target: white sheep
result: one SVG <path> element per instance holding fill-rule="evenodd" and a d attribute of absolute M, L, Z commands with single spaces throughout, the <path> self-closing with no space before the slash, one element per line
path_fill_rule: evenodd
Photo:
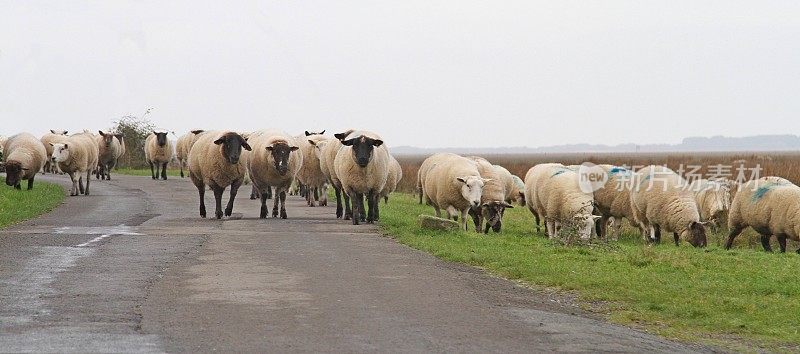
<path fill-rule="evenodd" d="M 573 225 L 581 239 L 588 239 L 595 234 L 595 221 L 601 217 L 592 214 L 594 201 L 591 193 L 587 193 L 581 189 L 577 172 L 565 166 L 544 164 L 542 171 L 534 170 L 532 174 L 532 184 L 533 188 L 532 199 L 538 205 L 537 210 L 538 215 L 544 219 L 548 235 L 551 239 L 558 237 L 565 225 Z M 526 190 L 528 187 L 528 177 L 526 177 Z"/>
<path fill-rule="evenodd" d="M 303 163 L 303 155 L 296 151 L 300 148 L 295 145 L 295 139 L 283 132 L 275 131 L 266 131 L 259 134 L 253 134 L 248 143 L 254 149 L 248 155 L 247 165 L 250 177 L 254 187 L 259 191 L 261 204 L 260 217 L 266 219 L 268 212 L 266 204 L 267 196 L 267 191 L 274 187 L 274 204 L 271 217 L 278 217 L 279 213 L 278 206 L 280 202 L 280 216 L 283 220 L 287 218 L 285 207 L 286 194 L 300 169 Z"/>
<path fill-rule="evenodd" d="M 458 157 L 462 157 L 458 155 L 451 153 L 437 153 L 430 156 L 423 161 L 419 168 L 417 172 L 417 177 L 416 188 L 418 193 L 419 199 L 419 204 L 422 204 L 426 198 L 424 184 L 427 178 L 427 174 L 433 166 L 435 166 L 438 161 Z"/>
<path fill-rule="evenodd" d="M 729 182 L 704 179 L 697 179 L 690 184 L 689 188 L 694 194 L 699 209 L 701 221 L 706 222 L 715 227 L 718 227 L 730 209 L 731 199 L 730 186 Z"/>
<path fill-rule="evenodd" d="M 318 142 L 329 139 L 322 134 L 305 132 L 305 136 L 297 137 L 298 145 L 302 154 L 304 162 L 297 176 L 298 181 L 302 184 L 306 186 L 307 190 L 306 198 L 308 206 L 313 207 L 316 205 L 315 200 L 319 200 L 320 207 L 327 205 L 327 195 L 324 193 L 327 180 L 321 169 L 315 146 Z"/>
<path fill-rule="evenodd" d="M 673 233 L 675 244 L 678 246 L 681 238 L 696 247 L 705 247 L 707 242 L 705 228 L 701 221 L 696 201 L 692 192 L 688 190 L 686 181 L 679 175 L 667 167 L 651 165 L 639 170 L 633 180 L 633 185 L 631 191 L 631 207 L 634 218 L 639 226 L 650 233 L 650 240 L 660 242 L 661 231 Z"/>
<path fill-rule="evenodd" d="M 173 147 L 167 136 L 170 133 L 166 131 L 153 131 L 152 134 L 148 135 L 145 142 L 145 159 L 151 169 L 151 175 L 154 180 L 159 179 L 159 169 L 160 171 L 160 178 L 167 181 L 167 164 L 171 161 L 173 154 Z"/>
<path fill-rule="evenodd" d="M 199 135 L 205 131 L 203 130 L 192 130 L 182 135 L 182 136 L 177 139 L 176 144 L 176 158 L 179 164 L 180 168 L 180 174 L 181 178 L 184 178 L 184 169 L 187 165 L 188 161 L 188 155 L 191 148 L 194 143 L 197 139 Z M 245 134 L 240 134 L 243 136 Z"/>
<path fill-rule="evenodd" d="M 2 146 L 2 150 L 4 153 L 4 163 L 6 175 L 6 184 L 17 189 L 21 189 L 21 180 L 28 180 L 27 190 L 31 190 L 36 175 L 43 167 L 47 158 L 46 150 L 40 140 L 28 133 L 19 133 L 7 139 Z"/>
<path fill-rule="evenodd" d="M 366 131 L 355 131 L 348 135 L 342 143 L 343 147 L 338 151 L 334 161 L 334 169 L 344 192 L 351 199 L 353 212 L 352 221 L 354 225 L 358 225 L 362 218 L 368 223 L 374 223 L 379 216 L 379 207 L 378 200 L 379 194 L 384 188 L 388 178 L 389 162 L 389 155 L 388 150 L 380 136 L 374 133 Z M 364 197 L 368 198 L 367 203 L 366 217 L 364 217 Z"/>
<path fill-rule="evenodd" d="M 50 130 L 49 132 L 44 134 L 40 139 L 47 152 L 47 160 L 44 167 L 43 172 L 46 173 L 62 173 L 58 168 L 58 164 L 53 162 L 52 154 L 53 152 L 53 148 L 51 144 L 56 143 L 64 143 L 67 138 L 68 131 L 64 130 Z"/>
<path fill-rule="evenodd" d="M 402 168 L 400 164 L 395 157 L 389 154 L 389 167 L 386 185 L 379 194 L 379 199 L 383 198 L 385 203 L 388 203 L 388 199 L 390 194 L 395 191 L 403 175 Z"/>
<path fill-rule="evenodd" d="M 541 232 L 541 219 L 544 212 L 542 203 L 538 200 L 536 192 L 537 186 L 543 179 L 550 170 L 551 168 L 556 167 L 567 168 L 560 163 L 544 163 L 535 165 L 528 170 L 524 179 L 524 197 L 526 205 L 531 213 L 533 214 L 537 232 Z"/>
<path fill-rule="evenodd" d="M 602 238 L 608 238 L 608 227 L 610 223 L 613 229 L 612 238 L 616 240 L 619 236 L 623 218 L 628 220 L 632 224 L 639 226 L 634 219 L 630 195 L 635 174 L 632 170 L 623 167 L 606 164 L 601 165 L 597 165 L 606 174 L 607 178 L 603 186 L 594 191 L 595 206 L 602 216 L 598 225 L 598 236 Z"/>
<path fill-rule="evenodd" d="M 444 209 L 448 213 L 448 218 L 458 220 L 462 231 L 467 231 L 467 216 L 470 209 L 479 207 L 481 203 L 481 198 L 485 182 L 481 175 L 475 162 L 459 155 L 444 153 L 433 155 L 427 159 L 432 161 L 428 166 L 422 186 L 422 192 L 425 198 L 424 203 L 433 206 L 437 217 L 441 217 L 441 210 Z"/>
<path fill-rule="evenodd" d="M 506 180 L 501 171 L 484 158 L 475 156 L 469 156 L 468 158 L 476 163 L 480 174 L 484 181 L 484 186 L 481 198 L 481 204 L 479 208 L 472 208 L 469 213 L 472 217 L 477 233 L 483 232 L 487 234 L 490 228 L 495 232 L 500 232 L 502 225 L 502 218 L 506 208 L 514 208 L 507 200 L 506 182 L 513 182 L 509 176 Z M 483 230 L 484 219 L 486 222 L 486 226 Z"/>
<path fill-rule="evenodd" d="M 125 156 L 127 149 L 125 141 L 124 136 L 122 133 L 118 133 L 114 135 L 117 139 L 120 145 L 120 155 L 115 165 L 116 169 L 118 169 L 120 165 L 119 160 L 122 156 Z"/>
<path fill-rule="evenodd" d="M 113 133 L 99 131 L 99 136 L 96 137 L 96 141 L 98 145 L 98 167 L 96 177 L 97 179 L 111 180 L 110 171 L 115 167 L 118 160 L 122 153 L 121 145 L 119 141 Z"/>
<path fill-rule="evenodd" d="M 506 192 L 506 203 L 517 203 L 521 206 L 525 206 L 524 197 L 524 183 L 521 178 L 512 174 L 509 170 L 499 165 L 494 165 L 497 172 L 503 180 Z"/>
<path fill-rule="evenodd" d="M 779 177 L 764 177 L 744 183 L 734 197 L 731 206 L 728 217 L 729 237 L 724 248 L 730 249 L 736 237 L 747 227 L 751 227 L 761 235 L 762 245 L 766 252 L 771 252 L 770 239 L 774 234 L 778 240 L 781 252 L 786 252 L 786 239 L 800 241 L 800 188 L 789 181 Z M 800 253 L 799 248 L 796 253 Z"/>
<path fill-rule="evenodd" d="M 94 151 L 95 147 L 90 141 L 94 141 L 90 134 L 81 133 L 76 135 L 71 136 L 63 143 L 52 143 L 53 151 L 53 158 L 63 172 L 68 174 L 72 182 L 72 186 L 70 190 L 70 196 L 76 196 L 80 194 L 89 195 L 90 178 L 93 168 L 97 165 L 98 155 Z M 86 185 L 84 189 L 83 178 L 84 174 L 86 177 Z"/>
<path fill-rule="evenodd" d="M 241 149 L 252 150 L 246 139 L 237 133 L 228 131 L 224 132 L 211 131 L 205 133 L 199 137 L 189 152 L 188 160 L 189 176 L 199 193 L 200 205 L 200 214 L 202 218 L 206 218 L 206 210 L 204 196 L 206 186 L 210 187 L 214 194 L 216 205 L 215 217 L 220 220 L 223 215 L 221 204 L 224 191 L 230 185 L 230 198 L 224 213 L 225 216 L 231 216 L 236 195 L 243 181 L 246 171 L 245 161 L 241 157 Z"/>

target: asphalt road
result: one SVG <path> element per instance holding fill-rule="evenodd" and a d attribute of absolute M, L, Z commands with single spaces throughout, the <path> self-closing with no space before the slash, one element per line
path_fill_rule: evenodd
<path fill-rule="evenodd" d="M 710 351 L 705 347 L 689 346 L 598 320 L 551 296 L 527 289 L 466 266 L 444 262 L 379 235 L 375 226 L 354 226 L 333 217 L 333 207 L 310 208 L 294 196 L 287 205 L 289 220 L 258 219 L 259 203 L 247 199 L 249 187 L 242 187 L 231 220 L 199 219 L 197 192 L 188 180 L 153 181 L 148 177 L 115 176 L 113 182 L 92 182 L 92 196 L 68 197 L 64 204 L 51 213 L 34 220 L 0 231 L 0 352 L 426 352 L 671 352 Z M 67 178 L 58 176 L 45 178 L 67 185 Z"/>

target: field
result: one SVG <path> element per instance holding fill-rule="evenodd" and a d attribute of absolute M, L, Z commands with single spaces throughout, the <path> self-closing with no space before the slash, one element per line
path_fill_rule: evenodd
<path fill-rule="evenodd" d="M 695 249 L 684 243 L 678 248 L 668 242 L 655 246 L 647 245 L 635 231 L 626 227 L 619 241 L 606 243 L 601 241 L 587 245 L 565 246 L 548 240 L 543 233 L 535 231 L 532 217 L 527 208 L 520 207 L 507 211 L 502 234 L 481 235 L 471 231 L 467 233 L 423 230 L 417 226 L 417 215 L 434 213 L 431 207 L 418 204 L 414 196 L 408 193 L 397 193 L 381 211 L 381 223 L 385 233 L 412 247 L 429 252 L 440 258 L 483 268 L 490 272 L 534 287 L 576 296 L 582 306 L 615 322 L 645 329 L 672 338 L 721 346 L 728 349 L 796 351 L 800 349 L 800 335 L 795 328 L 800 308 L 800 283 L 793 281 L 793 274 L 800 265 L 800 256 L 793 252 L 800 245 L 790 241 L 787 254 L 766 254 L 751 229 L 737 239 L 734 251 L 722 249 L 728 231 L 724 227 L 709 233 L 709 248 Z M 484 156 L 492 162 L 503 166 L 523 178 L 528 168 L 537 163 L 554 162 L 577 164 L 587 161 L 630 166 L 665 163 L 676 170 L 680 164 L 762 166 L 761 175 L 778 175 L 800 183 L 800 157 L 796 154 L 742 154 L 624 154 L 604 155 L 594 154 L 503 156 Z M 414 191 L 417 169 L 424 156 L 400 156 L 404 174 L 401 190 L 408 192 Z"/>
<path fill-rule="evenodd" d="M 23 183 L 23 190 L 16 190 L 11 187 L 4 185 L 0 188 L 0 228 L 35 217 L 51 210 L 61 203 L 65 197 L 64 189 L 55 184 L 36 181 L 33 190 L 29 191 L 25 190 L 27 183 Z"/>

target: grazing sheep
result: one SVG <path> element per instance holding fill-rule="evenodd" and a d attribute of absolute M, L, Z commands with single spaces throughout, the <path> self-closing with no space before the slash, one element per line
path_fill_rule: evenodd
<path fill-rule="evenodd" d="M 730 209 L 728 219 L 729 237 L 725 245 L 725 249 L 730 249 L 736 237 L 747 227 L 751 227 L 761 235 L 762 245 L 766 252 L 771 252 L 770 239 L 774 234 L 778 240 L 781 252 L 786 252 L 786 238 L 796 241 L 800 241 L 800 188 L 789 181 L 779 177 L 764 177 L 744 183 L 734 197 Z M 799 248 L 796 253 L 800 253 Z"/>
<path fill-rule="evenodd" d="M 184 178 L 184 169 L 187 165 L 189 152 L 192 146 L 197 139 L 199 135 L 205 131 L 203 130 L 192 130 L 183 135 L 177 139 L 176 146 L 176 158 L 178 161 L 180 168 L 180 174 L 181 178 Z"/>
<path fill-rule="evenodd" d="M 68 131 L 64 130 L 50 130 L 50 132 L 43 135 L 40 140 L 45 148 L 47 153 L 47 160 L 45 163 L 43 170 L 44 173 L 62 173 L 58 168 L 58 164 L 53 162 L 52 154 L 53 150 L 52 143 L 64 143 L 67 138 Z"/>
<path fill-rule="evenodd" d="M 230 198 L 224 213 L 225 216 L 231 216 L 236 195 L 243 181 L 246 170 L 245 161 L 240 158 L 242 149 L 250 151 L 251 147 L 243 137 L 237 133 L 233 132 L 210 131 L 203 134 L 197 139 L 189 152 L 188 159 L 189 176 L 199 193 L 200 205 L 200 215 L 203 219 L 207 216 L 204 198 L 206 186 L 210 187 L 214 194 L 216 205 L 215 217 L 220 220 L 223 215 L 221 204 L 224 191 L 230 185 Z"/>
<path fill-rule="evenodd" d="M 579 185 L 578 173 L 568 167 L 560 165 L 545 164 L 536 166 L 529 172 L 533 177 L 531 186 L 535 187 L 531 198 L 537 204 L 536 211 L 538 215 L 544 219 L 549 238 L 557 238 L 565 224 L 575 226 L 581 239 L 589 239 L 595 232 L 595 221 L 601 217 L 592 214 L 594 201 L 591 193 L 584 192 Z M 528 187 L 528 179 L 526 175 L 526 190 Z"/>
<path fill-rule="evenodd" d="M 706 222 L 715 227 L 719 227 L 729 210 L 731 201 L 730 184 L 724 181 L 716 181 L 704 179 L 697 179 L 690 184 L 689 190 L 693 192 L 699 209 L 701 221 Z"/>
<path fill-rule="evenodd" d="M 383 198 L 385 203 L 388 203 L 388 198 L 391 193 L 395 191 L 399 182 L 402 178 L 402 168 L 398 161 L 389 153 L 389 167 L 387 180 L 386 184 L 383 189 L 379 194 L 379 199 Z"/>
<path fill-rule="evenodd" d="M 521 206 L 525 206 L 524 191 L 524 183 L 521 178 L 512 174 L 505 168 L 499 165 L 493 165 L 504 182 L 506 193 L 506 202 L 510 204 L 516 202 Z"/>
<path fill-rule="evenodd" d="M 105 180 L 111 180 L 110 172 L 115 166 L 122 152 L 121 146 L 118 140 L 114 134 L 101 131 L 99 131 L 100 136 L 97 136 L 96 141 L 98 145 L 98 167 L 96 175 L 97 180 L 101 178 Z"/>
<path fill-rule="evenodd" d="M 76 196 L 80 194 L 89 195 L 90 176 L 93 168 L 97 165 L 98 157 L 94 151 L 95 147 L 90 141 L 94 141 L 90 134 L 81 134 L 71 136 L 63 143 L 56 143 L 52 144 L 54 161 L 58 164 L 61 170 L 69 175 L 72 182 L 72 186 L 70 190 L 70 196 Z M 86 186 L 84 189 L 83 180 L 84 173 L 86 177 Z"/>
<path fill-rule="evenodd" d="M 533 214 L 537 232 L 541 232 L 541 218 L 544 214 L 543 206 L 539 201 L 536 194 L 537 186 L 546 176 L 550 169 L 556 167 L 567 168 L 559 163 L 545 163 L 532 166 L 527 172 L 524 181 L 524 197 L 526 205 L 531 213 Z"/>
<path fill-rule="evenodd" d="M 40 140 L 28 133 L 19 133 L 7 139 L 2 146 L 2 150 L 4 153 L 4 165 L 6 173 L 6 184 L 17 189 L 21 189 L 21 180 L 28 180 L 27 190 L 32 190 L 34 180 L 36 175 L 43 167 L 47 158 L 46 150 Z"/>
<path fill-rule="evenodd" d="M 300 151 L 303 157 L 303 163 L 301 168 L 296 177 L 300 183 L 306 186 L 307 190 L 305 195 L 308 207 L 314 207 L 317 199 L 321 207 L 327 205 L 327 195 L 320 193 L 324 186 L 327 180 L 321 169 L 318 157 L 316 151 L 315 144 L 320 142 L 329 138 L 317 133 L 312 133 L 305 131 L 305 137 L 298 138 Z"/>
<path fill-rule="evenodd" d="M 260 218 L 266 218 L 268 213 L 266 203 L 268 192 L 275 186 L 274 203 L 271 217 L 278 217 L 279 213 L 278 206 L 280 202 L 280 216 L 283 220 L 287 218 L 285 207 L 286 194 L 300 169 L 303 163 L 303 155 L 295 151 L 300 148 L 294 145 L 295 139 L 285 133 L 276 131 L 265 131 L 260 134 L 254 135 L 248 142 L 253 148 L 252 152 L 248 154 L 249 158 L 247 164 L 250 177 L 254 187 L 259 191 L 261 205 Z"/>
<path fill-rule="evenodd" d="M 167 181 L 167 165 L 172 158 L 173 150 L 172 145 L 167 136 L 168 132 L 164 131 L 154 131 L 146 138 L 145 145 L 145 158 L 151 169 L 152 180 L 153 178 L 155 180 L 159 178 L 159 168 L 160 170 L 160 178 Z"/>
<path fill-rule="evenodd" d="M 686 188 L 686 181 L 679 175 L 667 167 L 651 165 L 639 170 L 634 178 L 633 186 L 631 190 L 631 207 L 634 218 L 641 228 L 649 231 L 651 241 L 660 242 L 660 231 L 672 232 L 676 246 L 683 239 L 696 247 L 705 247 L 707 242 L 705 228 L 701 221 L 696 201 L 693 193 Z"/>
<path fill-rule="evenodd" d="M 597 166 L 605 172 L 608 177 L 602 187 L 594 191 L 595 206 L 602 216 L 597 228 L 597 233 L 600 238 L 607 239 L 609 222 L 613 230 L 612 235 L 615 240 L 618 238 L 623 218 L 627 219 L 631 224 L 637 225 L 634 218 L 631 206 L 631 200 L 630 195 L 633 184 L 634 172 L 628 169 L 623 167 L 605 164 Z"/>
<path fill-rule="evenodd" d="M 343 146 L 338 152 L 334 161 L 334 169 L 345 193 L 352 200 L 352 221 L 355 226 L 363 219 L 368 223 L 374 223 L 379 216 L 379 207 L 378 200 L 379 194 L 385 186 L 388 178 L 389 160 L 389 153 L 382 139 L 377 134 L 366 131 L 355 131 L 349 135 L 341 142 Z M 364 199 L 366 195 L 368 209 L 364 219 Z"/>
<path fill-rule="evenodd" d="M 501 231 L 503 214 L 506 208 L 514 208 L 511 204 L 507 202 L 506 181 L 498 170 L 490 162 L 483 158 L 475 156 L 471 156 L 467 158 L 476 163 L 480 174 L 484 181 L 484 186 L 481 198 L 481 204 L 479 208 L 472 208 L 469 212 L 472 218 L 477 232 L 481 232 L 488 233 L 490 228 L 496 233 Z M 487 226 L 483 229 L 484 218 Z M 510 177 L 507 181 L 511 182 Z"/>
<path fill-rule="evenodd" d="M 436 154 L 428 158 L 433 160 L 425 174 L 425 180 L 422 184 L 423 188 L 422 192 L 425 197 L 425 203 L 434 207 L 436 216 L 441 218 L 441 208 L 446 211 L 449 219 L 454 219 L 460 222 L 460 230 L 467 231 L 467 215 L 470 209 L 479 207 L 481 203 L 481 198 L 485 182 L 481 175 L 475 162 L 461 156 L 453 154 Z"/>

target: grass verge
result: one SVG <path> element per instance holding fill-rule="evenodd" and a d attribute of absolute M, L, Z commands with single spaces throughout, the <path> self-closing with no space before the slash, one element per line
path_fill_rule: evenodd
<path fill-rule="evenodd" d="M 55 184 L 43 182 L 34 182 L 34 188 L 29 191 L 24 189 L 27 183 L 23 183 L 23 190 L 16 190 L 11 187 L 3 185 L 0 189 L 0 228 L 20 222 L 37 216 L 50 211 L 61 203 L 65 197 L 64 189 L 60 186 Z"/>
<path fill-rule="evenodd" d="M 152 176 L 150 168 L 120 168 L 120 169 L 112 171 L 111 175 L 118 174 L 137 176 L 145 176 L 150 177 Z M 180 177 L 180 169 L 174 169 L 168 168 L 167 173 L 168 177 Z M 185 175 L 189 171 L 184 171 Z"/>
<path fill-rule="evenodd" d="M 411 247 L 425 251 L 443 259 L 483 268 L 492 273 L 538 287 L 544 287 L 577 294 L 580 302 L 586 309 L 603 313 L 613 322 L 643 328 L 670 338 L 721 346 L 736 350 L 755 350 L 761 349 L 794 351 L 800 349 L 797 323 L 800 312 L 800 282 L 795 281 L 794 274 L 800 267 L 800 256 L 792 252 L 784 254 L 768 254 L 754 247 L 727 251 L 719 247 L 721 233 L 713 236 L 715 241 L 706 249 L 694 249 L 685 242 L 679 247 L 666 243 L 655 246 L 645 245 L 639 236 L 628 231 L 616 242 L 579 246 L 565 246 L 549 241 L 543 234 L 534 232 L 533 219 L 528 210 L 522 206 L 506 211 L 502 233 L 485 235 L 469 232 L 451 232 L 424 230 L 417 226 L 417 217 L 421 214 L 434 214 L 431 207 L 418 204 L 412 195 L 396 193 L 381 210 L 381 226 L 386 234 Z"/>

